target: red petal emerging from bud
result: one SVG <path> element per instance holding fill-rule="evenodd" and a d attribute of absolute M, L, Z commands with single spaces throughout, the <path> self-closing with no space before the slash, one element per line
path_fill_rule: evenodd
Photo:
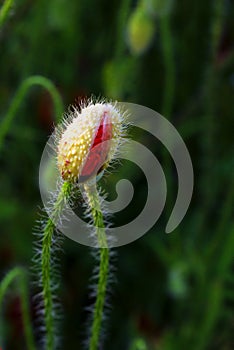
<path fill-rule="evenodd" d="M 58 144 L 57 162 L 60 173 L 63 179 L 74 183 L 83 182 L 95 176 L 105 169 L 114 157 L 119 145 L 121 136 L 123 123 L 122 116 L 118 110 L 112 105 L 108 103 L 104 104 L 100 103 L 95 104 L 91 104 L 81 110 L 81 112 L 75 111 L 73 120 L 69 124 L 65 123 L 65 127 Z"/>
<path fill-rule="evenodd" d="M 112 125 L 110 116 L 108 112 L 104 112 L 101 122 L 97 130 L 95 137 L 88 154 L 80 175 L 79 180 L 82 182 L 95 175 L 99 173 L 105 166 L 105 162 L 107 159 L 110 148 L 110 141 L 112 137 Z"/>

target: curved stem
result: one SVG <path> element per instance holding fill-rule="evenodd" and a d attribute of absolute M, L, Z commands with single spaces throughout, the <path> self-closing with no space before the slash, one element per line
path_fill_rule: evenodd
<path fill-rule="evenodd" d="M 27 277 L 26 272 L 23 268 L 17 267 L 15 268 L 14 268 L 10 271 L 8 273 L 1 282 L 0 285 L 0 307 L 1 307 L 3 300 L 4 297 L 8 290 L 10 285 L 17 279 L 18 279 L 19 289 L 21 300 L 22 316 L 24 328 L 25 336 L 27 347 L 30 350 L 34 350 L 36 349 L 33 337 L 32 323 L 30 319 L 30 313 L 28 301 L 27 282 Z"/>
<path fill-rule="evenodd" d="M 53 235 L 58 221 L 65 204 L 65 202 L 69 199 L 71 192 L 72 186 L 69 182 L 64 182 L 62 186 L 59 194 L 53 208 L 51 216 L 48 219 L 43 231 L 42 248 L 41 268 L 42 272 L 42 293 L 44 305 L 45 324 L 46 334 L 46 350 L 53 350 L 55 345 L 54 335 L 55 331 L 54 322 L 54 314 L 53 316 L 54 308 L 53 306 L 52 283 L 51 254 L 52 246 Z"/>
<path fill-rule="evenodd" d="M 56 117 L 56 121 L 59 122 L 61 117 L 63 113 L 63 103 L 59 93 L 53 83 L 48 79 L 42 76 L 31 76 L 23 81 L 23 82 L 16 93 L 10 106 L 5 117 L 0 125 L 0 149 L 1 149 L 5 137 L 11 126 L 11 124 L 17 111 L 25 96 L 28 91 L 32 86 L 37 85 L 41 86 L 47 90 L 50 94 L 54 104 L 55 115 Z"/>
<path fill-rule="evenodd" d="M 97 290 L 97 296 L 94 308 L 93 321 L 92 320 L 91 334 L 89 346 L 89 350 L 97 350 L 99 345 L 101 329 L 103 317 L 107 286 L 109 269 L 109 249 L 107 243 L 105 232 L 105 227 L 101 210 L 100 202 L 98 194 L 95 187 L 86 185 L 84 187 L 88 198 L 89 204 L 92 214 L 94 226 L 96 226 L 96 230 L 98 243 L 100 248 L 100 261 L 98 277 Z"/>
<path fill-rule="evenodd" d="M 13 4 L 14 0 L 5 0 L 5 1 L 1 7 L 0 10 L 0 27 L 2 26 L 6 19 L 11 8 Z"/>

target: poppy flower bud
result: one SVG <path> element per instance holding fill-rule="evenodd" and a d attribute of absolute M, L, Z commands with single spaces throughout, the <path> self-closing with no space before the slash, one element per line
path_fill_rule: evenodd
<path fill-rule="evenodd" d="M 94 177 L 107 167 L 114 155 L 118 146 L 122 128 L 122 118 L 120 112 L 110 103 L 93 103 L 82 109 L 80 113 L 76 110 L 75 111 L 71 122 L 66 126 L 61 135 L 58 145 L 57 162 L 59 170 L 63 179 L 74 183 L 78 181 L 83 182 Z"/>

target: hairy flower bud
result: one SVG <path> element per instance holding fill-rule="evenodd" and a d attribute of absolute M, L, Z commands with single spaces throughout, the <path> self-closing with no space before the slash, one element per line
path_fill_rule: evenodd
<path fill-rule="evenodd" d="M 119 141 L 122 131 L 122 117 L 120 112 L 110 103 L 93 103 L 82 109 L 80 113 L 76 110 L 74 112 L 74 116 L 71 121 L 65 128 L 62 133 L 58 144 L 57 155 L 57 162 L 59 170 L 63 179 L 74 183 L 78 181 L 83 182 L 95 176 L 108 166 L 118 147 Z"/>

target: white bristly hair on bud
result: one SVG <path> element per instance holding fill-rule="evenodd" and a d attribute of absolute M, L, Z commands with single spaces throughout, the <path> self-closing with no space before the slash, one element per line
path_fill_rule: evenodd
<path fill-rule="evenodd" d="M 109 148 L 104 162 L 102 165 L 103 169 L 107 168 L 109 164 L 115 157 L 117 153 L 123 137 L 126 135 L 126 114 L 119 110 L 116 103 L 104 102 L 106 101 L 95 102 L 91 100 L 80 110 L 75 107 L 71 108 L 69 112 L 65 115 L 61 124 L 58 128 L 54 138 L 57 155 L 57 162 L 58 168 L 63 179 L 75 183 L 78 181 L 83 167 L 90 153 L 91 148 L 94 142 L 99 128 L 102 124 L 103 118 L 106 119 L 106 128 L 109 127 L 109 131 L 112 135 L 108 138 Z"/>

